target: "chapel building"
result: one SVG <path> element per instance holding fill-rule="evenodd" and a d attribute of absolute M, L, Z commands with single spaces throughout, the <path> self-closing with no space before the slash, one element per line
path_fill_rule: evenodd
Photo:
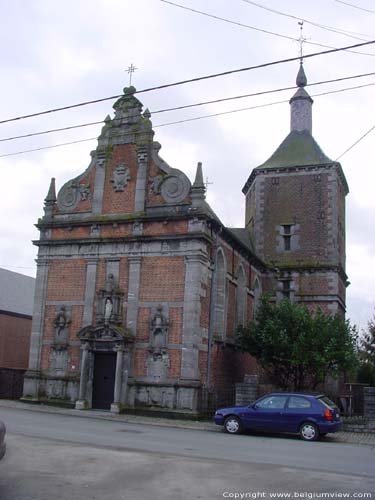
<path fill-rule="evenodd" d="M 297 91 L 291 100 L 291 131 L 270 159 L 252 171 L 243 189 L 246 200 L 245 225 L 241 228 L 229 228 L 223 224 L 206 201 L 202 167 L 199 162 L 193 182 L 181 171 L 168 165 L 159 154 L 161 146 L 155 140 L 149 113 L 135 96 L 135 87 L 124 88 L 124 94 L 114 105 L 114 118 L 107 117 L 87 170 L 62 186 L 57 195 L 53 178 L 45 201 L 44 215 L 37 223 L 39 231 L 36 288 L 29 365 L 24 384 L 24 398 L 38 401 L 57 400 L 81 409 L 101 408 L 119 412 L 127 408 L 161 408 L 168 411 L 198 412 L 202 388 L 224 388 L 243 380 L 244 376 L 258 373 L 257 363 L 249 355 L 235 352 L 235 329 L 252 318 L 261 294 L 268 291 L 277 300 L 288 298 L 331 313 L 345 314 L 345 198 L 348 188 L 341 166 L 324 154 L 312 136 L 312 100 L 305 89 L 306 79 L 302 63 L 297 78 Z"/>

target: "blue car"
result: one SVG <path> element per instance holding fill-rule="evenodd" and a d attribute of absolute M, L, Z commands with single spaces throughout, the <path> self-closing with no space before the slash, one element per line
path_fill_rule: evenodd
<path fill-rule="evenodd" d="M 5 439 L 6 430 L 4 422 L 0 420 L 0 460 L 4 456 L 6 448 Z"/>
<path fill-rule="evenodd" d="M 273 432 L 278 433 L 297 433 L 306 441 L 313 441 L 326 434 L 341 431 L 342 423 L 338 408 L 329 398 L 323 395 L 318 395 L 295 393 L 272 393 L 264 396 L 248 406 L 239 406 L 217 409 L 214 419 L 216 424 L 224 426 L 224 430 L 230 434 L 238 434 L 245 430 Z"/>

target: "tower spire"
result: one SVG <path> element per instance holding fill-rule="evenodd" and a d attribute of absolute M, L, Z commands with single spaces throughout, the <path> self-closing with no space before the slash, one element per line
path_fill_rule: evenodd
<path fill-rule="evenodd" d="M 206 190 L 203 179 L 202 164 L 201 162 L 198 162 L 197 167 L 195 179 L 194 183 L 191 189 L 192 203 L 193 207 L 197 207 L 201 205 L 201 204 L 205 199 L 205 194 Z"/>
<path fill-rule="evenodd" d="M 303 43 L 307 40 L 303 35 L 303 21 L 298 22 L 300 29 L 300 34 L 298 41 L 300 46 L 299 50 L 300 64 L 296 79 L 296 83 L 298 90 L 290 100 L 291 110 L 291 131 L 296 131 L 300 132 L 306 130 L 312 134 L 312 106 L 313 100 L 306 91 L 304 87 L 307 85 L 307 80 L 303 64 Z"/>

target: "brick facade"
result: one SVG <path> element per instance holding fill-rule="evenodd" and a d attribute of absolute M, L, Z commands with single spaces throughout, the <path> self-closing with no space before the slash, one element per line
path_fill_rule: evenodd
<path fill-rule="evenodd" d="M 346 186 L 338 163 L 290 166 L 282 169 L 268 166 L 255 168 L 244 189 L 246 200 L 246 223 L 244 228 L 230 229 L 223 225 L 206 202 L 202 170 L 199 163 L 193 185 L 184 173 L 167 165 L 159 155 L 160 145 L 154 141 L 150 117 L 129 87 L 114 106 L 116 118 L 106 120 L 89 168 L 81 175 L 65 184 L 56 197 L 53 179 L 45 204 L 45 215 L 38 225 L 40 232 L 35 316 L 33 324 L 34 334 L 24 395 L 33 399 L 58 399 L 75 404 L 77 408 L 105 407 L 117 412 L 127 407 L 156 407 L 171 410 L 198 412 L 199 390 L 206 386 L 225 388 L 251 374 L 260 374 L 256 362 L 250 356 L 236 352 L 234 348 L 236 327 L 253 318 L 260 294 L 272 291 L 276 299 L 288 290 L 292 298 L 334 312 L 345 306 L 345 230 L 344 223 Z M 115 375 L 102 403 L 99 380 L 108 378 L 99 366 L 105 361 Z"/>

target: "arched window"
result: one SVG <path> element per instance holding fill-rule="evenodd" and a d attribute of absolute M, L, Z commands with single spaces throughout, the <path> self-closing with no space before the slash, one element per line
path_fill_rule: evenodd
<path fill-rule="evenodd" d="M 236 305 L 236 327 L 246 324 L 246 306 L 247 300 L 246 287 L 247 281 L 245 272 L 242 265 L 240 265 L 238 271 L 237 276 L 237 282 Z"/>
<path fill-rule="evenodd" d="M 215 285 L 214 296 L 214 334 L 223 340 L 225 339 L 226 323 L 226 316 L 225 312 L 226 298 L 226 263 L 223 251 L 220 248 L 217 253 L 216 260 L 215 280 L 214 287 Z"/>
<path fill-rule="evenodd" d="M 254 285 L 254 294 L 253 313 L 253 317 L 254 317 L 259 306 L 260 302 L 260 298 L 262 293 L 261 284 L 258 278 L 258 276 L 255 280 Z"/>

